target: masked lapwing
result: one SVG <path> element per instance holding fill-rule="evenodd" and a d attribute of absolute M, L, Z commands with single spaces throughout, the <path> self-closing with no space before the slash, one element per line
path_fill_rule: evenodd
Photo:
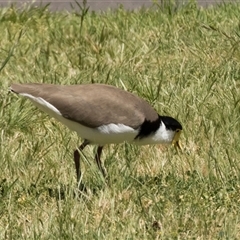
<path fill-rule="evenodd" d="M 172 144 L 180 149 L 179 139 L 182 129 L 181 124 L 175 119 L 169 116 L 162 116 L 158 114 L 148 102 L 137 96 L 126 91 L 110 85 L 98 84 L 66 85 L 40 84 L 36 83 L 28 83 L 24 84 L 12 84 L 10 90 L 15 93 L 30 99 L 34 105 L 59 121 L 78 134 L 84 140 L 79 148 L 74 151 L 74 159 L 78 183 L 81 177 L 80 162 L 80 152 L 89 144 L 95 144 L 98 146 L 95 158 L 97 165 L 105 177 L 106 173 L 103 167 L 100 159 L 103 147 L 107 144 L 114 144 L 127 142 L 139 145 L 158 144 Z"/>

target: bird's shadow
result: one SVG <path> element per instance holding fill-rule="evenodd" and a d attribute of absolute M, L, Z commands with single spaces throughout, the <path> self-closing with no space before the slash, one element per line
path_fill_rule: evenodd
<path fill-rule="evenodd" d="M 110 188 L 118 187 L 120 184 L 115 182 L 114 177 L 111 181 L 97 184 L 91 183 L 85 184 L 82 182 L 79 184 L 61 184 L 61 183 L 56 186 L 55 183 L 45 183 L 41 184 L 31 183 L 28 187 L 23 190 L 14 190 L 15 196 L 18 200 L 22 195 L 26 194 L 32 197 L 37 198 L 44 196 L 58 200 L 63 200 L 71 198 L 74 198 L 86 200 L 90 199 L 93 196 L 97 196 L 103 191 Z M 126 188 L 139 189 L 140 186 L 144 186 L 151 191 L 151 190 L 164 188 L 166 184 L 176 184 L 176 180 L 178 182 L 184 179 L 178 179 L 171 173 L 167 174 L 160 174 L 156 176 L 142 175 L 144 176 L 132 177 L 128 178 L 121 186 L 121 188 Z M 12 182 L 8 182 L 6 179 L 0 180 L 0 197 L 7 197 L 15 187 L 18 181 L 18 179 Z M 196 178 L 196 174 L 194 171 L 191 173 L 187 173 L 188 178 Z"/>
<path fill-rule="evenodd" d="M 87 199 L 91 196 L 99 195 L 98 194 L 99 192 L 105 189 L 106 186 L 103 184 L 104 185 L 93 186 L 82 183 L 79 184 L 75 186 L 69 185 L 65 185 L 63 184 L 56 188 L 52 187 L 50 187 L 47 189 L 49 197 L 54 198 L 57 200 L 63 200 L 70 197 L 74 198 L 83 199 Z"/>
<path fill-rule="evenodd" d="M 2 199 L 6 198 L 14 193 L 14 197 L 19 203 L 28 196 L 31 198 L 35 198 L 38 199 L 43 197 L 46 198 L 53 198 L 57 200 L 65 200 L 70 198 L 75 199 L 73 198 L 82 199 L 89 199 L 90 196 L 94 196 L 96 195 L 105 188 L 105 185 L 97 185 L 97 186 L 89 184 L 88 185 L 81 183 L 77 185 L 71 184 L 59 184 L 55 187 L 54 183 L 44 183 L 42 184 L 30 183 L 27 187 L 23 188 L 18 186 L 18 178 L 10 182 L 6 179 L 0 179 L 0 196 Z"/>

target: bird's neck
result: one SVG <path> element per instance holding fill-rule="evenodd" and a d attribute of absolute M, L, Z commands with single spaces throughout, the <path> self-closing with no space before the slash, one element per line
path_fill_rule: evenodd
<path fill-rule="evenodd" d="M 174 136 L 174 131 L 167 129 L 166 126 L 162 120 L 158 129 L 151 137 L 154 143 L 167 144 L 171 144 Z"/>
<path fill-rule="evenodd" d="M 134 143 L 139 145 L 158 144 L 171 144 L 172 141 L 174 136 L 174 131 L 167 129 L 165 124 L 164 123 L 164 122 L 159 119 L 159 123 L 157 129 L 156 129 L 149 134 L 135 139 Z"/>

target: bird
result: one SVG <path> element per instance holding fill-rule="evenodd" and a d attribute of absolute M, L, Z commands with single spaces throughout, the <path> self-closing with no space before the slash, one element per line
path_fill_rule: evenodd
<path fill-rule="evenodd" d="M 182 149 L 179 140 L 183 128 L 179 121 L 172 117 L 159 115 L 155 109 L 144 99 L 134 94 L 120 88 L 111 85 L 103 84 L 89 84 L 61 85 L 42 83 L 13 83 L 10 87 L 11 92 L 27 98 L 36 106 L 41 110 L 65 125 L 71 130 L 76 132 L 83 140 L 82 144 L 73 152 L 77 182 L 79 183 L 81 179 L 80 158 L 80 154 L 88 144 L 92 144 L 97 145 L 95 160 L 99 169 L 106 179 L 107 173 L 101 162 L 101 156 L 103 148 L 106 144 L 117 144 L 125 142 L 138 145 L 161 144 L 173 145 L 178 149 Z"/>

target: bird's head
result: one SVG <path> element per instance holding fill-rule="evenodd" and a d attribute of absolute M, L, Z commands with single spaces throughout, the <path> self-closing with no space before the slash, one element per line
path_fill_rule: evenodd
<path fill-rule="evenodd" d="M 179 140 L 182 130 L 182 125 L 175 119 L 171 117 L 167 116 L 161 116 L 161 120 L 163 121 L 165 125 L 167 130 L 173 132 L 171 144 L 177 149 L 181 149 L 181 146 Z"/>

